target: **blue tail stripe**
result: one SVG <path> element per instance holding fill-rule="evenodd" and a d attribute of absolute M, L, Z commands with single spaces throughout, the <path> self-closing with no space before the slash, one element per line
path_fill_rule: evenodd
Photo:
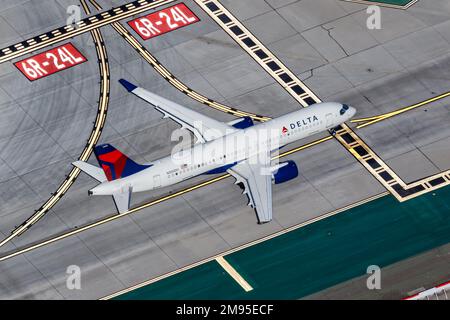
<path fill-rule="evenodd" d="M 104 154 L 109 153 L 116 150 L 112 145 L 108 144 L 99 144 L 101 145 L 96 145 L 94 149 L 94 152 L 96 155 L 100 155 Z"/>
<path fill-rule="evenodd" d="M 129 158 L 126 160 L 126 164 L 124 169 L 122 173 L 122 177 L 126 177 L 141 171 L 152 166 L 153 165 L 144 165 L 138 164 Z"/>
<path fill-rule="evenodd" d="M 100 166 L 104 165 L 108 166 L 111 172 L 112 181 L 113 180 L 126 177 L 132 175 L 152 166 L 153 165 L 142 165 L 137 163 L 118 150 L 113 146 L 109 144 L 103 144 L 97 145 L 94 149 L 94 153 Z M 116 177 L 115 163 L 113 163 L 99 159 L 102 155 L 110 153 L 116 151 L 118 151 L 121 155 L 122 159 L 125 158 L 125 165 L 121 173 L 117 173 L 121 175 Z"/>
<path fill-rule="evenodd" d="M 119 82 L 121 85 L 125 87 L 128 92 L 131 92 L 137 88 L 137 86 L 131 83 L 124 79 L 120 79 Z"/>

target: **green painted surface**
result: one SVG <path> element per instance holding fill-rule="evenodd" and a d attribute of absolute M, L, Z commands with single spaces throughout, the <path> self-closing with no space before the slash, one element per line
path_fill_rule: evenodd
<path fill-rule="evenodd" d="M 365 1 L 371 2 L 375 2 L 394 5 L 403 6 L 407 5 L 408 4 L 414 0 L 367 0 Z"/>
<path fill-rule="evenodd" d="M 368 203 L 262 243 L 224 257 L 255 289 L 247 293 L 214 262 L 203 265 L 118 297 L 120 299 L 240 299 L 251 298 L 296 299 L 364 274 L 368 265 L 375 264 L 382 267 L 450 242 L 450 186 L 400 204 L 392 196 L 386 196 Z"/>
<path fill-rule="evenodd" d="M 221 299 L 225 296 L 230 295 L 238 295 L 242 289 L 235 281 L 231 280 L 229 276 L 217 262 L 213 261 L 212 262 L 201 265 L 196 268 L 185 271 L 176 275 L 155 283 L 130 292 L 118 298 L 125 300 L 152 299 L 174 299 L 174 297 L 179 297 L 185 299 L 198 299 L 202 297 L 208 297 L 208 299 Z"/>

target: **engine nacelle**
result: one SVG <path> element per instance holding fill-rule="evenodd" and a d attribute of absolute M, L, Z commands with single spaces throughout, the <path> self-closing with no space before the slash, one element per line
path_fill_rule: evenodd
<path fill-rule="evenodd" d="M 299 173 L 298 168 L 295 162 L 291 160 L 288 161 L 284 162 L 283 162 L 271 168 L 272 176 L 272 183 L 275 184 L 279 184 L 293 179 L 297 177 Z"/>
<path fill-rule="evenodd" d="M 239 118 L 234 120 L 227 123 L 235 128 L 240 129 L 245 129 L 254 125 L 252 118 L 248 116 L 244 116 L 246 117 Z"/>

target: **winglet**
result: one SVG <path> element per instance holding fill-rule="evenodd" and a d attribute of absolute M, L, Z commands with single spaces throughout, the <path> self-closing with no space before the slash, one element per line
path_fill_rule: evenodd
<path fill-rule="evenodd" d="M 119 83 L 125 87 L 128 92 L 132 92 L 133 90 L 137 88 L 138 87 L 124 79 L 119 79 Z"/>

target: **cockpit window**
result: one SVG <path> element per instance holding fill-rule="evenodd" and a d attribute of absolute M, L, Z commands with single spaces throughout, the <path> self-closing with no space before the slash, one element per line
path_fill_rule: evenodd
<path fill-rule="evenodd" d="M 345 113 L 349 108 L 349 106 L 345 104 L 343 104 L 341 109 L 340 111 L 340 115 L 344 115 Z"/>

